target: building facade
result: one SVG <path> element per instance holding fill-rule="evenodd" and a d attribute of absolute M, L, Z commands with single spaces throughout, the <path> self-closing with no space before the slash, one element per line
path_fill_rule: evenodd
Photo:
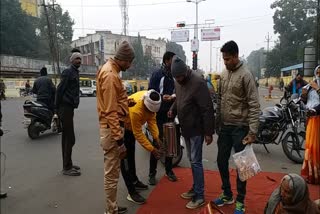
<path fill-rule="evenodd" d="M 114 56 L 117 49 L 120 43 L 125 40 L 132 44 L 138 37 L 133 36 L 129 36 L 114 34 L 110 31 L 97 31 L 93 34 L 88 34 L 84 37 L 80 37 L 80 38 L 72 42 L 71 46 L 80 50 L 83 55 L 83 65 L 101 65 L 109 58 Z M 157 64 L 161 63 L 163 55 L 166 50 L 166 42 L 162 40 L 151 39 L 141 36 L 141 41 L 143 49 L 144 55 L 150 55 Z"/>
<path fill-rule="evenodd" d="M 21 8 L 29 15 L 36 17 L 40 17 L 40 6 L 42 2 L 39 0 L 19 0 L 20 4 L 21 4 Z"/>

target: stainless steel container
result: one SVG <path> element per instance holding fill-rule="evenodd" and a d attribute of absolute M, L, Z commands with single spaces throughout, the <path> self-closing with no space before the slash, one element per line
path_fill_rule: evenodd
<path fill-rule="evenodd" d="M 178 152 L 177 142 L 176 131 L 176 124 L 173 122 L 170 122 L 163 124 L 163 142 L 166 148 L 166 156 L 169 157 L 176 157 Z"/>

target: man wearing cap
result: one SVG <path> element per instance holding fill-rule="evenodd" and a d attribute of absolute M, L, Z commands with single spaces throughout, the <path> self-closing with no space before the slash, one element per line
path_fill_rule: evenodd
<path fill-rule="evenodd" d="M 124 143 L 124 123 L 128 113 L 128 97 L 124 86 L 119 75 L 120 71 L 125 71 L 130 68 L 134 57 L 134 51 L 132 47 L 128 42 L 124 41 L 119 46 L 114 58 L 110 58 L 97 73 L 97 106 L 100 128 L 100 143 L 104 153 L 104 178 L 105 200 L 105 212 L 108 214 L 115 214 L 127 212 L 127 208 L 119 207 L 117 203 L 117 187 L 120 171 L 120 160 L 126 156 L 126 149 Z"/>
<path fill-rule="evenodd" d="M 55 104 L 55 107 L 58 112 L 62 127 L 62 146 L 63 168 L 63 174 L 70 176 L 81 176 L 80 167 L 73 164 L 72 159 L 72 147 L 74 146 L 75 142 L 74 125 L 73 121 L 74 113 L 74 109 L 78 108 L 80 100 L 79 97 L 80 86 L 79 83 L 79 67 L 81 66 L 82 56 L 80 53 L 73 53 L 70 58 L 71 63 L 70 67 L 64 70 L 61 75 L 61 80 L 57 88 Z"/>
<path fill-rule="evenodd" d="M 36 94 L 37 96 L 37 101 L 44 103 L 49 109 L 53 111 L 54 109 L 54 105 L 55 93 L 56 89 L 55 86 L 52 81 L 47 75 L 47 69 L 46 67 L 42 67 L 40 71 L 40 77 L 37 78 L 33 85 L 32 93 Z"/>
<path fill-rule="evenodd" d="M 130 96 L 129 99 L 136 104 L 129 108 L 129 114 L 127 118 L 126 117 L 125 128 L 124 143 L 126 147 L 127 151 L 127 157 L 121 161 L 121 171 L 126 185 L 128 190 L 128 194 L 127 199 L 132 202 L 137 204 L 141 204 L 145 203 L 145 199 L 136 191 L 148 189 L 148 186 L 142 183 L 138 178 L 136 174 L 135 157 L 135 141 L 136 141 L 156 158 L 159 159 L 160 157 L 160 150 L 159 150 L 161 143 L 159 139 L 159 131 L 157 126 L 156 113 L 159 111 L 161 103 L 161 98 L 159 93 L 152 89 L 148 91 L 140 91 Z M 151 134 L 154 140 L 154 146 L 147 138 L 143 132 L 142 127 L 147 122 Z"/>
<path fill-rule="evenodd" d="M 202 161 L 202 149 L 203 141 L 205 141 L 208 146 L 212 141 L 212 136 L 214 133 L 214 117 L 213 106 L 208 88 L 205 80 L 201 76 L 201 75 L 189 69 L 183 61 L 179 57 L 175 56 L 172 58 L 171 72 L 176 81 L 175 85 L 176 95 L 176 99 L 174 103 L 171 107 L 168 113 L 168 117 L 173 118 L 177 113 L 181 128 L 182 136 L 184 137 L 186 145 L 188 157 L 191 163 L 191 166 L 193 178 L 193 184 L 190 190 L 182 194 L 181 197 L 185 199 L 190 199 L 192 200 L 185 206 L 190 209 L 195 209 L 205 204 L 204 197 L 204 175 Z"/>

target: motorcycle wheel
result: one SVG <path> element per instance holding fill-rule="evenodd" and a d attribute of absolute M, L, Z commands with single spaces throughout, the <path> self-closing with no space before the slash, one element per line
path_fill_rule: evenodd
<path fill-rule="evenodd" d="M 177 156 L 175 157 L 173 157 L 172 162 L 172 166 L 173 168 L 178 166 L 182 159 L 183 155 L 183 147 L 181 146 L 180 148 L 181 150 Z M 165 157 L 161 157 L 160 160 L 163 165 L 165 165 Z"/>
<path fill-rule="evenodd" d="M 34 122 L 32 123 L 28 126 L 28 135 L 31 139 L 35 139 L 39 137 L 40 133 L 40 132 L 37 127 L 36 127 Z"/>
<path fill-rule="evenodd" d="M 306 132 L 302 131 L 298 133 L 298 136 L 296 136 L 294 132 L 289 132 L 287 133 L 282 141 L 282 147 L 285 154 L 289 159 L 296 163 L 301 164 L 303 163 L 304 157 L 304 150 L 303 146 L 305 143 L 305 133 Z"/>

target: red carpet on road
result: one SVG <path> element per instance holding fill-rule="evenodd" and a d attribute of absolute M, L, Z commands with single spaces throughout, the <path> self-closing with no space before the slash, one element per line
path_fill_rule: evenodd
<path fill-rule="evenodd" d="M 171 182 L 165 177 L 162 178 L 147 199 L 147 203 L 141 206 L 137 213 L 142 214 L 195 214 L 201 211 L 201 208 L 194 210 L 190 210 L 184 207 L 189 201 L 180 197 L 180 194 L 190 189 L 192 185 L 192 176 L 190 168 L 176 168 L 174 171 L 178 178 L 178 182 Z M 271 193 L 279 185 L 281 178 L 286 174 L 280 173 L 261 172 L 256 176 L 248 180 L 247 185 L 247 193 L 245 202 L 247 214 L 262 214 L 267 201 Z M 221 179 L 218 171 L 211 171 L 205 170 L 205 198 L 207 203 L 221 193 Z M 309 185 L 309 189 L 311 197 L 314 200 L 320 198 L 320 185 Z M 234 196 L 237 194 L 236 187 L 236 171 L 231 169 L 230 179 Z M 227 205 L 221 208 L 222 211 L 227 214 L 232 214 L 235 206 L 234 204 L 232 205 Z"/>

